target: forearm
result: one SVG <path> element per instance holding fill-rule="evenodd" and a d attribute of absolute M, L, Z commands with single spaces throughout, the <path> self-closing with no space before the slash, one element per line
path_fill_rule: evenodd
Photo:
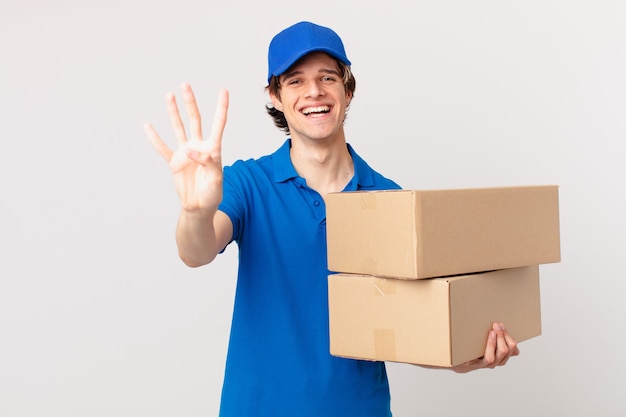
<path fill-rule="evenodd" d="M 179 256 L 184 263 L 191 267 L 198 267 L 210 263 L 221 249 L 218 244 L 214 223 L 215 211 L 188 211 L 181 208 L 176 230 L 176 240 L 178 247 Z"/>

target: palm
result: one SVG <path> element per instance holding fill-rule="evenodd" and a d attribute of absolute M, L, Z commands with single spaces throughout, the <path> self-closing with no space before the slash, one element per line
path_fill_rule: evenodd
<path fill-rule="evenodd" d="M 184 209 L 191 210 L 217 206 L 221 200 L 222 167 L 220 154 L 210 147 L 208 142 L 202 141 L 192 141 L 185 145 L 181 145 L 172 155 L 169 164 L 173 176 L 175 188 Z M 192 159 L 188 155 L 190 151 L 194 151 L 201 155 L 207 155 L 205 162 L 201 164 Z"/>
<path fill-rule="evenodd" d="M 169 164 L 173 177 L 175 187 L 183 208 L 187 210 L 206 210 L 215 209 L 222 199 L 222 188 L 221 141 L 226 122 L 228 103 L 228 92 L 224 90 L 220 94 L 213 124 L 209 137 L 204 141 L 202 134 L 201 117 L 191 87 L 183 84 L 182 90 L 185 103 L 190 120 L 190 127 L 191 139 L 188 140 L 174 96 L 170 94 L 167 97 L 167 105 L 170 118 L 178 143 L 178 148 L 174 152 L 164 143 L 151 125 L 145 126 L 147 136 L 155 148 Z"/>

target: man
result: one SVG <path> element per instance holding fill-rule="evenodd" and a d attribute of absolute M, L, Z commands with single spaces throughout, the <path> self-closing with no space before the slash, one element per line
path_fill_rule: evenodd
<path fill-rule="evenodd" d="M 240 263 L 220 414 L 224 417 L 270 416 L 379 417 L 391 415 L 389 390 L 384 363 L 332 357 L 329 353 L 325 212 L 324 196 L 331 191 L 398 189 L 398 185 L 370 168 L 346 141 L 343 127 L 347 111 L 354 94 L 355 82 L 342 41 L 332 29 L 301 21 L 277 34 L 269 45 L 268 90 L 272 104 L 266 108 L 277 126 L 290 136 L 276 152 L 256 160 L 239 161 L 222 169 L 220 148 L 227 114 L 228 94 L 221 91 L 213 126 L 208 138 L 204 141 L 199 112 L 191 88 L 183 84 L 182 91 L 191 126 L 191 140 L 187 138 L 174 96 L 167 95 L 167 107 L 178 142 L 178 150 L 171 151 L 150 125 L 146 125 L 146 133 L 157 151 L 168 161 L 182 206 L 176 236 L 180 258 L 194 268 L 208 263 L 233 240 L 238 244 Z M 516 343 L 499 323 L 489 335 L 485 356 L 454 369 L 459 372 L 505 364 L 510 356 L 518 354 Z"/>

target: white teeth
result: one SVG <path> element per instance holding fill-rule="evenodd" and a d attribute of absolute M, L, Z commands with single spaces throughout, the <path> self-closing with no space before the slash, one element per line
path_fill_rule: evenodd
<path fill-rule="evenodd" d="M 304 115 L 308 115 L 312 113 L 319 113 L 326 112 L 330 111 L 330 110 L 329 106 L 319 106 L 317 107 L 311 107 L 303 109 L 303 111 L 302 111 Z"/>

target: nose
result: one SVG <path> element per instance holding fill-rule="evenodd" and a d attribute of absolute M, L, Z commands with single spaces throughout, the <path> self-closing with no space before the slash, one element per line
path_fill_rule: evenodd
<path fill-rule="evenodd" d="M 323 94 L 323 88 L 322 88 L 320 80 L 315 79 L 307 82 L 306 91 L 306 96 L 309 97 L 317 97 Z"/>

